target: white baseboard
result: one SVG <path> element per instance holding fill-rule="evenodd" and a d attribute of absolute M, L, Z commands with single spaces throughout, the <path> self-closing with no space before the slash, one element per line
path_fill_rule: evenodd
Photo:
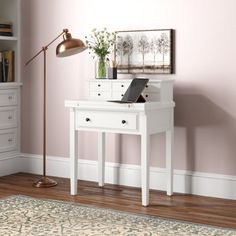
<path fill-rule="evenodd" d="M 184 170 L 174 170 L 174 192 L 183 193 L 188 193 L 197 195 L 230 199 L 236 200 L 236 176 L 223 175 L 207 173 L 186 171 Z M 128 186 L 141 187 L 140 166 L 114 163 L 106 163 L 105 170 L 105 183 L 118 184 Z M 47 174 L 51 176 L 65 177 L 69 179 L 69 159 L 61 157 L 49 157 L 47 159 Z M 42 157 L 38 155 L 22 154 L 21 157 L 21 171 L 29 173 L 40 174 L 42 173 Z M 97 161 L 79 159 L 78 164 L 79 175 L 78 178 L 82 180 L 97 181 Z M 150 189 L 165 190 L 166 188 L 166 173 L 164 168 L 150 167 Z"/>
<path fill-rule="evenodd" d="M 19 154 L 15 154 L 5 157 L 1 157 L 0 160 L 0 176 L 3 176 L 12 174 L 23 171 L 22 170 L 22 161 Z"/>
<path fill-rule="evenodd" d="M 174 192 L 194 194 L 204 196 L 216 197 L 236 200 L 236 176 L 225 175 L 179 170 L 174 170 Z M 3 176 L 19 172 L 24 172 L 38 174 L 42 174 L 42 158 L 40 155 L 22 154 L 20 155 L 12 155 L 11 157 L 1 158 L 0 161 L 0 176 Z M 118 184 L 128 186 L 141 187 L 140 166 L 114 163 L 106 163 L 105 178 L 105 183 Z M 69 179 L 69 159 L 61 157 L 49 157 L 47 159 L 47 174 L 51 176 L 65 177 Z M 97 162 L 95 161 L 79 159 L 78 163 L 79 173 L 79 179 L 91 181 L 97 181 Z M 165 191 L 166 187 L 165 168 L 150 167 L 150 188 Z"/>

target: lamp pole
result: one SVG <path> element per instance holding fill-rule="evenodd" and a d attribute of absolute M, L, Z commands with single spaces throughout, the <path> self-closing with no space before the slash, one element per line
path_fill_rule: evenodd
<path fill-rule="evenodd" d="M 64 29 L 60 34 L 49 43 L 45 46 L 38 52 L 29 60 L 26 62 L 25 66 L 26 66 L 38 56 L 42 53 L 43 53 L 43 174 L 41 178 L 32 185 L 35 187 L 44 188 L 56 186 L 57 182 L 54 180 L 46 176 L 46 133 L 47 135 L 46 117 L 47 111 L 46 113 L 47 103 L 46 105 L 47 97 L 47 50 L 50 45 L 54 42 L 61 36 L 63 35 L 63 40 L 57 47 L 56 52 L 58 57 L 64 57 L 76 54 L 81 52 L 85 50 L 87 48 L 86 47 L 82 41 L 78 39 L 74 39 L 72 38 L 70 33 L 69 33 L 68 29 Z"/>

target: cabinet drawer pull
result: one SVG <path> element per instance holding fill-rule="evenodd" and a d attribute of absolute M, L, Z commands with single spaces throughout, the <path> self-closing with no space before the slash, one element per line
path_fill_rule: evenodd
<path fill-rule="evenodd" d="M 122 97 L 125 95 L 121 94 Z"/>
<path fill-rule="evenodd" d="M 90 120 L 90 118 L 86 118 L 86 122 L 89 122 Z"/>
<path fill-rule="evenodd" d="M 8 100 L 12 100 L 14 98 L 12 96 L 8 96 Z"/>
<path fill-rule="evenodd" d="M 8 140 L 9 143 L 13 141 L 10 137 Z"/>
<path fill-rule="evenodd" d="M 11 120 L 12 118 L 12 116 L 10 114 L 8 117 L 8 120 Z"/>
<path fill-rule="evenodd" d="M 148 85 L 144 86 L 147 88 L 148 88 Z"/>
<path fill-rule="evenodd" d="M 100 92 L 99 94 L 98 92 L 98 96 L 101 96 Z"/>
<path fill-rule="evenodd" d="M 122 124 L 126 124 L 127 123 L 126 120 L 122 120 Z"/>
<path fill-rule="evenodd" d="M 98 83 L 98 87 L 101 87 L 100 83 L 99 85 Z"/>
<path fill-rule="evenodd" d="M 123 83 L 121 86 L 122 87 L 124 87 Z"/>
<path fill-rule="evenodd" d="M 145 95 L 145 97 L 148 97 L 148 95 Z"/>

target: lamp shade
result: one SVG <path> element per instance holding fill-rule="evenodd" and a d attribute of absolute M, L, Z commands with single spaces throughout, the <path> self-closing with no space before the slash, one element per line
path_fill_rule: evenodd
<path fill-rule="evenodd" d="M 63 37 L 65 39 L 60 43 L 59 43 L 56 49 L 56 53 L 57 57 L 65 57 L 73 55 L 79 53 L 83 51 L 87 48 L 83 42 L 82 40 L 78 39 L 72 38 L 70 33 L 66 32 Z"/>

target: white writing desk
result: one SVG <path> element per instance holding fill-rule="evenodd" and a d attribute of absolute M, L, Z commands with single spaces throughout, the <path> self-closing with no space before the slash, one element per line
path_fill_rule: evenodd
<path fill-rule="evenodd" d="M 173 115 L 174 101 L 151 101 L 144 103 L 123 104 L 106 102 L 107 101 L 89 101 L 69 100 L 65 102 L 65 106 L 70 108 L 70 168 L 71 190 L 71 195 L 77 195 L 78 163 L 77 159 L 78 155 L 77 151 L 78 133 L 79 130 L 90 131 L 94 131 L 98 132 L 98 180 L 99 186 L 104 186 L 105 158 L 105 133 L 107 132 L 125 134 L 141 135 L 141 174 L 142 196 L 142 206 L 149 206 L 149 162 L 150 136 L 155 133 L 166 132 L 166 162 L 167 194 L 172 196 L 173 190 L 173 169 L 172 164 L 173 142 Z M 109 81 L 103 82 L 94 81 L 90 83 L 97 83 L 99 90 L 97 94 L 101 94 L 101 83 L 117 83 L 116 85 L 121 82 L 111 82 Z M 160 93 L 161 86 L 157 86 Z M 157 95 L 151 94 L 156 98 Z M 159 80 L 154 82 L 158 84 Z M 94 84 L 92 84 L 93 89 Z"/>

